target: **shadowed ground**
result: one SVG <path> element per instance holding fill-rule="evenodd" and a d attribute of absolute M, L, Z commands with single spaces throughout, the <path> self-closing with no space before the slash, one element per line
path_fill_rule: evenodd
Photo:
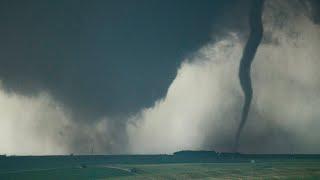
<path fill-rule="evenodd" d="M 259 160 L 251 160 L 239 162 L 235 162 L 193 163 L 167 163 L 163 164 L 159 163 L 151 164 L 128 164 L 124 163 L 120 164 L 75 164 L 63 166 L 51 168 L 34 168 L 30 167 L 26 169 L 8 170 L 1 169 L 0 174 L 0 179 L 200 179 L 198 178 L 205 179 L 233 179 L 237 178 L 246 179 L 316 179 L 320 178 L 320 161 L 318 160 L 291 159 L 283 160 L 274 160 L 270 159 L 265 161 Z"/>

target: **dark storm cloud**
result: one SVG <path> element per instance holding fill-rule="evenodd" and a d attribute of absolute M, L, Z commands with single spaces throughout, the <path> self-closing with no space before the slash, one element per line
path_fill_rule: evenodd
<path fill-rule="evenodd" d="M 312 0 L 306 1 L 301 0 L 301 3 L 305 5 L 309 10 L 309 15 L 314 22 L 318 24 L 320 24 L 320 1 L 316 0 Z"/>
<path fill-rule="evenodd" d="M 52 147 L 62 148 L 61 153 L 88 153 L 94 144 L 96 153 L 172 152 L 184 148 L 231 150 L 236 132 L 243 99 L 237 74 L 243 48 L 249 36 L 249 23 L 248 19 L 250 0 L 194 1 L 177 0 L 101 1 L 47 1 L 32 1 L 0 1 L 0 8 L 0 99 L 4 108 L 1 113 L 3 117 L 1 136 L 9 150 L 0 148 L 0 152 L 27 153 L 41 153 L 46 144 L 51 144 L 48 153 L 57 153 Z M 265 6 L 269 10 L 263 13 L 264 36 L 252 68 L 253 90 L 253 102 L 249 112 L 248 121 L 241 136 L 239 150 L 243 152 L 288 152 L 294 148 L 298 152 L 314 152 L 320 148 L 317 146 L 319 121 L 317 94 L 319 88 L 318 77 L 318 25 L 318 1 L 298 1 L 267 0 Z M 20 149 L 20 142 L 33 143 L 28 148 Z M 29 137 L 28 142 L 23 137 Z"/>
<path fill-rule="evenodd" d="M 7 90 L 30 95 L 42 90 L 48 91 L 59 101 L 71 109 L 76 118 L 93 119 L 102 115 L 117 116 L 134 112 L 143 107 L 152 105 L 155 100 L 163 96 L 174 77 L 178 66 L 186 55 L 210 40 L 213 28 L 225 23 L 223 18 L 230 14 L 229 9 L 234 6 L 234 1 L 141 1 L 56 1 L 1 1 L 0 10 L 0 27 L 0 78 Z M 219 31 L 224 28 L 215 28 Z"/>

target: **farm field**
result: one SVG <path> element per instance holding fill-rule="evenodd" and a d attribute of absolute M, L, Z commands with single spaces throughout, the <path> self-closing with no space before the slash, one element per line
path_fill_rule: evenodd
<path fill-rule="evenodd" d="M 316 160 L 280 160 L 252 161 L 248 161 L 236 162 L 229 162 L 225 163 L 221 162 L 205 163 L 164 163 L 144 164 L 140 163 L 136 164 L 107 164 L 101 163 L 97 164 L 93 163 L 75 165 L 66 163 L 66 165 L 61 167 L 55 167 L 47 165 L 35 167 L 22 168 L 2 170 L 0 172 L 0 179 L 320 179 L 320 161 Z"/>

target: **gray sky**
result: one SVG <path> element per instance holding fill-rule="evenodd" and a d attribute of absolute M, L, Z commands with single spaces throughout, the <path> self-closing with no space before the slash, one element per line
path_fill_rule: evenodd
<path fill-rule="evenodd" d="M 22 1 L 2 1 L 0 5 L 1 30 L 0 35 L 2 40 L 0 44 L 0 75 L 4 85 L 8 90 L 30 95 L 40 90 L 48 91 L 57 99 L 72 109 L 77 118 L 94 119 L 102 115 L 117 116 L 135 112 L 144 107 L 151 106 L 155 100 L 164 96 L 169 85 L 175 77 L 176 71 L 182 60 L 211 39 L 214 24 L 224 23 L 223 14 L 234 6 L 233 0 L 223 1 L 212 1 L 206 0 L 198 2 L 194 1 L 157 1 L 153 0 L 131 1 L 116 0 L 104 1 L 39 1 L 33 0 L 28 2 Z"/>
<path fill-rule="evenodd" d="M 0 1 L 0 88 L 0 136 L 2 143 L 0 153 L 17 154 L 45 154 L 88 153 L 93 145 L 96 153 L 165 153 L 185 149 L 206 149 L 229 150 L 239 121 L 243 99 L 237 75 L 240 58 L 249 33 L 248 23 L 249 1 L 229 0 L 213 1 L 209 0 L 197 1 L 170 0 L 108 1 L 8 1 Z M 320 105 L 318 98 L 319 82 L 318 64 L 319 55 L 317 48 L 320 42 L 319 31 L 319 1 L 290 1 L 271 0 L 265 4 L 263 14 L 264 36 L 254 61 L 252 75 L 254 92 L 252 105 L 239 149 L 246 152 L 320 152 L 320 147 L 314 142 L 320 135 L 309 127 L 320 127 L 317 120 L 320 115 L 314 107 Z M 261 146 L 260 141 L 264 141 L 266 146 Z M 305 133 L 307 129 L 311 131 L 309 135 Z M 21 143 L 25 144 L 21 149 Z"/>

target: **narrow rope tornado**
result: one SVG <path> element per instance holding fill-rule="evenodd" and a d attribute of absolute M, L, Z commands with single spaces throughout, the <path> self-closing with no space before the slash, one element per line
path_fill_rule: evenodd
<path fill-rule="evenodd" d="M 244 49 L 239 68 L 239 76 L 240 84 L 245 96 L 245 100 L 242 111 L 240 124 L 239 125 L 236 134 L 234 146 L 234 151 L 235 153 L 238 149 L 240 136 L 247 119 L 249 111 L 253 93 L 250 74 L 251 70 L 251 65 L 255 55 L 258 47 L 262 39 L 263 34 L 262 15 L 264 0 L 251 0 L 251 7 L 249 20 L 250 28 L 250 33 L 249 38 Z"/>

